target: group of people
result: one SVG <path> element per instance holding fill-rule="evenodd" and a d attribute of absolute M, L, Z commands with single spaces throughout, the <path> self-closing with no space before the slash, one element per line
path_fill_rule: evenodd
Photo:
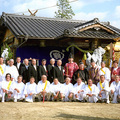
<path fill-rule="evenodd" d="M 68 59 L 68 64 L 67 62 L 63 68 L 62 63 L 61 59 L 57 61 L 57 65 L 55 67 L 55 59 L 50 59 L 50 64 L 46 66 L 46 60 L 42 58 L 41 65 L 37 67 L 36 60 L 37 59 L 32 59 L 32 61 L 30 65 L 28 59 L 24 59 L 23 63 L 21 63 L 21 58 L 19 57 L 16 58 L 16 62 L 15 64 L 13 59 L 11 59 L 6 63 L 9 65 L 6 65 L 2 62 L 4 61 L 2 57 L 0 57 L 0 97 L 2 102 L 12 100 L 14 100 L 14 102 L 21 101 L 33 102 L 37 100 L 40 101 L 44 100 L 53 101 L 71 101 L 90 102 L 94 103 L 99 102 L 103 102 L 110 103 L 110 101 L 113 103 L 118 103 L 120 99 L 120 77 L 119 79 L 120 73 L 120 67 L 119 69 L 117 60 L 113 61 L 113 67 L 110 69 L 106 67 L 105 66 L 105 62 L 101 62 L 101 68 L 97 67 L 93 59 L 91 59 L 91 65 L 90 69 L 87 69 L 82 61 L 79 61 L 79 65 L 73 61 L 73 58 L 71 54 Z"/>

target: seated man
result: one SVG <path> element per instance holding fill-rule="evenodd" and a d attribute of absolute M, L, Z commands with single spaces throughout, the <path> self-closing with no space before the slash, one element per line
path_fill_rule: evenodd
<path fill-rule="evenodd" d="M 22 82 L 22 76 L 20 74 L 18 77 L 18 81 L 14 82 L 14 93 L 13 91 L 14 97 L 14 102 L 17 102 L 17 100 L 23 100 L 25 98 L 24 93 L 25 84 Z"/>
<path fill-rule="evenodd" d="M 60 95 L 61 84 L 58 80 L 57 78 L 54 78 L 53 82 L 50 86 L 50 90 L 53 95 L 52 100 L 59 100 L 59 96 L 60 98 L 59 94 Z"/>
<path fill-rule="evenodd" d="M 37 86 L 35 82 L 35 78 L 34 77 L 30 77 L 30 82 L 27 82 L 24 90 L 25 100 L 27 102 L 31 102 L 35 101 L 35 97 L 37 92 Z"/>
<path fill-rule="evenodd" d="M 84 92 L 84 96 L 87 101 L 87 102 L 94 103 L 92 102 L 96 103 L 98 101 L 98 97 L 97 99 L 99 91 L 98 87 L 94 84 L 93 83 L 91 79 L 88 80 L 88 85 L 86 85 Z"/>
<path fill-rule="evenodd" d="M 107 80 L 105 80 L 105 76 L 103 75 L 100 76 L 100 81 L 97 85 L 98 89 L 99 87 L 99 92 L 98 99 L 102 101 L 106 100 L 106 103 L 109 104 L 109 85 Z"/>
<path fill-rule="evenodd" d="M 74 96 L 75 94 L 74 99 L 78 101 L 83 101 L 83 96 L 85 85 L 84 81 L 83 83 L 80 77 L 78 79 L 77 77 L 77 82 L 74 86 Z"/>
<path fill-rule="evenodd" d="M 115 76 L 115 81 L 112 82 L 110 86 L 110 94 L 112 99 L 113 99 L 112 103 L 117 103 L 117 100 L 119 92 L 120 83 L 119 79 L 120 79 L 118 75 Z"/>
<path fill-rule="evenodd" d="M 42 80 L 38 82 L 37 89 L 37 95 L 40 102 L 43 97 L 43 99 L 46 98 L 46 100 L 50 100 L 50 94 L 51 96 L 49 88 L 50 84 L 51 83 L 47 80 L 47 76 L 46 75 L 42 75 L 41 79 Z"/>
<path fill-rule="evenodd" d="M 15 82 L 11 81 L 11 74 L 9 73 L 7 73 L 5 77 L 5 79 L 6 80 L 2 81 L 2 85 L 1 90 L 2 88 L 1 92 L 2 96 L 2 102 L 6 101 L 5 100 L 5 98 L 7 102 L 8 101 L 12 99 L 13 101 L 13 83 Z"/>
<path fill-rule="evenodd" d="M 61 99 L 63 99 L 63 97 L 65 97 L 64 101 L 71 101 L 73 98 L 73 84 L 69 82 L 72 80 L 68 77 L 65 79 L 65 83 L 61 86 L 62 89 L 60 91 L 61 95 Z"/>

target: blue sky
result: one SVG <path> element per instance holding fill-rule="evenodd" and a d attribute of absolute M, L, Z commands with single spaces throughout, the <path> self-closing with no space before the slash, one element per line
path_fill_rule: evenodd
<path fill-rule="evenodd" d="M 78 1 L 70 3 L 75 14 L 75 17 L 74 15 L 73 19 L 80 20 L 90 20 L 96 17 L 99 18 L 100 21 L 109 21 L 111 25 L 113 25 L 119 28 L 120 28 L 120 0 L 78 0 Z M 51 6 L 56 5 L 57 0 L 0 0 L 0 14 L 1 16 L 2 12 L 11 13 L 17 13 L 21 14 L 23 13 L 21 12 L 26 12 L 23 14 L 29 15 L 29 13 L 25 11 L 29 10 L 27 9 L 33 10 L 37 9 Z M 59 8 L 55 7 L 52 7 L 54 8 L 50 8 L 43 10 L 39 10 L 36 15 L 42 17 L 54 17 L 55 14 L 53 13 Z M 69 0 L 72 1 L 74 0 Z M 20 11 L 21 13 L 19 13 Z"/>

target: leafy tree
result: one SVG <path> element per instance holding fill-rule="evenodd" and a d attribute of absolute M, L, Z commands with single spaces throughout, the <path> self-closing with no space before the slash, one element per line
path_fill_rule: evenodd
<path fill-rule="evenodd" d="M 72 8 L 69 3 L 69 0 L 58 0 L 57 4 L 58 8 L 58 10 L 59 11 L 55 12 L 55 17 L 58 18 L 71 19 L 73 19 L 71 18 L 75 15 L 72 9 Z"/>

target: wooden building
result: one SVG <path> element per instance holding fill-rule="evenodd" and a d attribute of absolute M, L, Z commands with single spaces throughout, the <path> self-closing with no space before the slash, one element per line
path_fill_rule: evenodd
<path fill-rule="evenodd" d="M 113 26 L 108 22 L 100 22 L 98 18 L 94 18 L 94 19 L 89 21 L 73 20 L 68 20 L 52 18 L 46 18 L 34 16 L 28 16 L 3 13 L 0 20 L 0 43 L 1 47 L 4 43 L 10 44 L 9 45 L 14 53 L 14 58 L 19 55 L 22 59 L 27 58 L 33 58 L 40 59 L 40 60 L 44 58 L 48 60 L 52 57 L 53 57 L 57 60 L 58 59 L 62 59 L 64 64 L 67 60 L 67 58 L 69 54 L 66 50 L 67 47 L 73 44 L 80 48 L 84 50 L 93 50 L 99 46 L 104 47 L 108 45 L 109 43 L 114 42 L 119 42 L 120 38 L 120 29 L 117 28 Z M 70 52 L 74 53 L 74 57 L 76 62 L 83 57 L 83 53 L 73 47 L 72 46 Z"/>

